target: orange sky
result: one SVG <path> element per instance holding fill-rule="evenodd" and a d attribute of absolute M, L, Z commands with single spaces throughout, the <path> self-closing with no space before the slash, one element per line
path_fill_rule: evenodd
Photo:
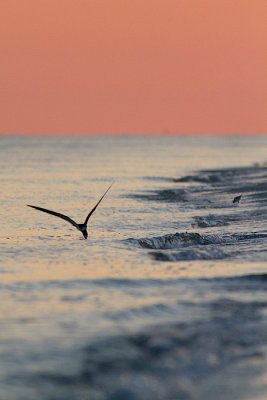
<path fill-rule="evenodd" d="M 154 133 L 212 134 L 231 133 L 239 134 L 267 133 L 267 0 L 1 0 L 0 23 L 0 49 L 1 53 L 0 72 L 0 133 L 47 134 Z"/>

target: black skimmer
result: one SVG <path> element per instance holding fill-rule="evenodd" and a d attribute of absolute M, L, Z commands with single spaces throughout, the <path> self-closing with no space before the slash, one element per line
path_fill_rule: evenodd
<path fill-rule="evenodd" d="M 88 236 L 87 228 L 87 224 L 89 219 L 100 203 L 113 184 L 115 182 L 112 182 L 112 183 L 97 203 L 89 213 L 86 218 L 83 224 L 77 224 L 74 220 L 67 216 L 63 214 L 53 211 L 43 208 L 31 205 L 26 205 L 37 210 L 56 216 L 65 220 L 77 228 L 83 235 L 86 240 Z"/>

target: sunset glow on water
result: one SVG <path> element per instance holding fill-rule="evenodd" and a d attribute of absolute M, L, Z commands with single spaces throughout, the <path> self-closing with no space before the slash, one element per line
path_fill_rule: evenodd
<path fill-rule="evenodd" d="M 1 251 L 0 270 L 1 331 L 0 336 L 0 398 L 9 400 L 38 399 L 160 399 L 214 399 L 214 392 L 220 387 L 221 399 L 245 398 L 245 391 L 254 399 L 263 397 L 266 372 L 266 193 L 266 138 L 262 137 L 166 137 L 64 137 L 58 138 L 2 137 L 0 141 L 1 185 L 2 192 L 0 240 Z M 27 207 L 31 204 L 61 212 L 81 223 L 112 181 L 116 181 L 88 222 L 88 240 L 84 240 L 80 232 L 66 221 Z M 240 204 L 233 204 L 233 198 L 242 194 Z"/>

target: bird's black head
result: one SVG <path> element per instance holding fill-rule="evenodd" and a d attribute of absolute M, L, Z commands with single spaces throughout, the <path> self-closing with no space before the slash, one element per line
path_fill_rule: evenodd
<path fill-rule="evenodd" d="M 83 224 L 78 224 L 79 228 L 83 235 L 86 240 L 88 236 L 88 234 L 87 229 L 85 225 Z"/>

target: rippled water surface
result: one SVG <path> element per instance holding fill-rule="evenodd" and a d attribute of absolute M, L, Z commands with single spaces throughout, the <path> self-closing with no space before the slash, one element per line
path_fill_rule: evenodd
<path fill-rule="evenodd" d="M 175 399 L 202 400 L 266 399 L 267 307 L 266 241 L 267 237 L 267 137 L 261 137 L 120 137 L 12 138 L 0 137 L 1 208 L 0 215 L 0 399 L 7 400 L 168 400 Z M 81 223 L 113 180 L 114 184 L 89 221 L 87 240 L 71 225 L 65 221 L 25 206 L 30 204 L 58 211 Z M 242 194 L 239 204 L 232 200 Z"/>

